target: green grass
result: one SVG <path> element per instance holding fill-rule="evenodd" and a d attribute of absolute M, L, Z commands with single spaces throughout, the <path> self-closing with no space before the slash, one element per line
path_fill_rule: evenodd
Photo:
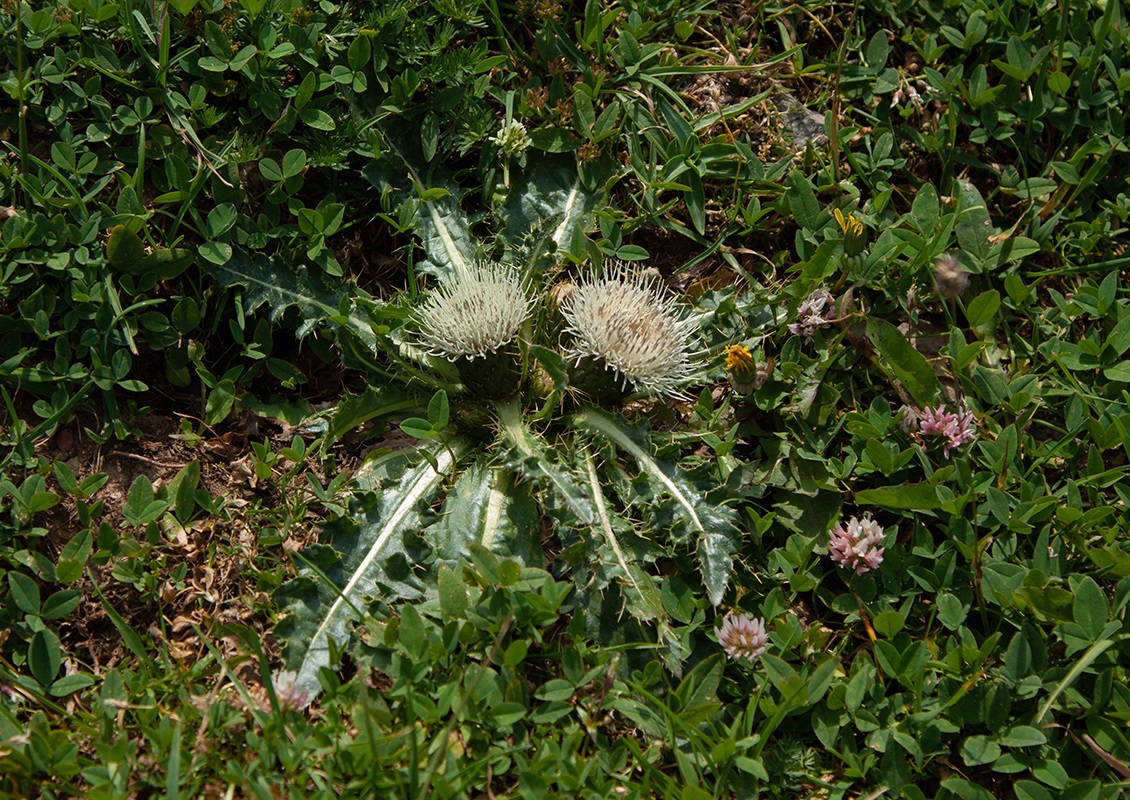
<path fill-rule="evenodd" d="M 1123 4 L 1023 2 L 584 3 L 66 0 L 47 5 L 5 0 L 0 14 L 0 573 L 0 795 L 15 797 L 523 797 L 1117 799 L 1130 787 L 1127 606 L 1130 602 L 1130 298 L 1125 290 L 1130 52 Z M 532 309 L 484 366 L 434 349 L 419 310 L 437 286 L 472 283 L 486 258 Z M 673 305 L 648 300 L 579 349 L 571 302 L 615 261 L 643 270 Z M 639 389 L 669 384 L 605 369 L 604 345 L 664 354 L 670 375 L 692 374 L 658 399 Z M 882 564 L 858 575 L 830 555 L 852 516 L 882 529 Z M 764 618 L 767 647 L 752 660 L 728 658 L 719 638 L 723 618 Z M 472 286 L 476 304 L 451 309 L 473 332 L 492 295 Z M 936 433 L 917 416 L 937 408 L 969 416 Z"/>

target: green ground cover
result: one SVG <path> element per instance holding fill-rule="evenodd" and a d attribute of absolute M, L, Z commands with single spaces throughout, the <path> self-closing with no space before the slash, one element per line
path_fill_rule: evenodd
<path fill-rule="evenodd" d="M 167 0 L 0 1 L 0 797 L 587 797 L 1099 800 L 1130 790 L 1130 536 L 1130 301 L 1126 284 L 1130 30 L 1120 1 L 687 2 Z"/>

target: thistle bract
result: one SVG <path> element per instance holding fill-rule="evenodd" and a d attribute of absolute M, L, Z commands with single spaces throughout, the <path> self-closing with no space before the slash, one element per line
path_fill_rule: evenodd
<path fill-rule="evenodd" d="M 501 397 L 516 388 L 520 375 L 519 355 L 516 345 L 517 332 L 530 313 L 533 301 L 515 269 L 495 263 L 478 262 L 457 272 L 454 278 L 438 287 L 416 313 L 422 344 L 429 354 L 452 361 L 470 390 L 493 397 Z"/>
<path fill-rule="evenodd" d="M 575 364 L 573 383 L 596 400 L 613 400 L 623 396 L 627 387 L 654 395 L 678 395 L 680 387 L 692 376 L 690 333 L 695 323 L 680 316 L 674 299 L 665 295 L 658 279 L 630 271 L 619 264 L 603 277 L 579 282 L 561 306 L 571 340 L 566 350 L 566 357 Z"/>

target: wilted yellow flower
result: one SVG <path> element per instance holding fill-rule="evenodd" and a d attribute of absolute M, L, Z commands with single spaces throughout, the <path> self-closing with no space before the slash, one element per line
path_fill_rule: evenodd
<path fill-rule="evenodd" d="M 864 251 L 866 244 L 865 228 L 862 221 L 850 212 L 845 216 L 840 209 L 834 208 L 833 214 L 842 232 L 844 252 L 847 257 L 853 258 Z"/>

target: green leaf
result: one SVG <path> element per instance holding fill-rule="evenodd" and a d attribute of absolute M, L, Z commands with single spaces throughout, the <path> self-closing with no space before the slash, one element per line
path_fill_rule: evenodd
<path fill-rule="evenodd" d="M 590 526 L 595 522 L 595 513 L 590 499 L 574 475 L 553 458 L 551 451 L 521 420 L 517 402 L 512 400 L 498 405 L 498 421 L 504 440 L 508 443 L 511 454 L 511 466 L 529 479 L 550 484 L 580 523 Z"/>
<path fill-rule="evenodd" d="M 1001 747 L 988 736 L 978 735 L 969 737 L 962 743 L 961 754 L 966 766 L 976 766 L 991 763 L 997 759 L 1002 753 Z"/>
<path fill-rule="evenodd" d="M 1052 91 L 1061 96 L 1065 96 L 1070 89 L 1071 85 L 1071 79 L 1063 72 L 1059 71 L 1055 71 L 1048 74 L 1047 81 L 1049 87 Z"/>
<path fill-rule="evenodd" d="M 400 424 L 400 429 L 407 435 L 414 438 L 426 440 L 434 438 L 437 435 L 431 422 L 425 419 L 413 417 L 403 420 Z"/>
<path fill-rule="evenodd" d="M 426 181 L 420 172 L 427 167 L 427 161 L 418 150 L 420 144 L 405 135 L 383 130 L 391 158 L 376 161 L 363 172 L 381 190 L 390 189 L 399 202 L 417 203 L 413 218 L 414 232 L 419 236 L 427 259 L 419 264 L 419 270 L 445 280 L 466 270 L 482 254 L 483 248 L 471 231 L 470 222 L 459 205 L 464 192 L 449 173 L 438 164 L 429 167 Z M 417 200 L 419 193 L 432 189 L 443 189 L 447 193 L 425 202 Z"/>
<path fill-rule="evenodd" d="M 311 128 L 323 131 L 331 131 L 336 128 L 336 124 L 331 116 L 323 110 L 308 107 L 299 112 L 299 118 Z"/>
<path fill-rule="evenodd" d="M 54 697 L 65 697 L 93 685 L 96 682 L 92 676 L 84 674 L 74 674 L 61 677 L 53 682 L 49 688 L 49 693 Z"/>
<path fill-rule="evenodd" d="M 720 605 L 732 573 L 732 557 L 740 549 L 741 535 L 735 524 L 736 515 L 732 509 L 709 501 L 684 473 L 674 465 L 657 460 L 639 439 L 622 418 L 615 417 L 593 407 L 573 415 L 574 424 L 611 442 L 634 458 L 647 479 L 653 483 L 658 493 L 669 495 L 674 501 L 676 524 L 668 531 L 675 541 L 693 537 L 703 579 L 713 605 Z"/>
<path fill-rule="evenodd" d="M 81 592 L 71 589 L 54 592 L 43 605 L 41 615 L 43 619 L 53 620 L 62 619 L 72 612 L 80 603 L 82 599 Z"/>
<path fill-rule="evenodd" d="M 999 292 L 995 290 L 990 290 L 973 299 L 967 306 L 966 315 L 969 326 L 974 328 L 992 321 L 1000 307 L 1001 301 Z"/>
<path fill-rule="evenodd" d="M 39 615 L 41 606 L 41 596 L 37 583 L 31 577 L 20 572 L 9 571 L 7 576 L 11 598 L 19 610 L 26 614 Z"/>
<path fill-rule="evenodd" d="M 819 230 L 828 219 L 828 215 L 817 199 L 812 184 L 804 174 L 798 170 L 794 170 L 789 176 L 785 196 L 794 217 L 799 225 L 806 230 L 813 231 Z"/>
<path fill-rule="evenodd" d="M 422 413 L 419 401 L 405 393 L 403 389 L 394 385 L 388 384 L 378 387 L 369 386 L 362 394 L 348 394 L 343 397 L 335 408 L 328 412 L 328 429 L 323 444 L 323 451 L 342 437 L 345 433 L 369 422 L 393 415 L 409 412 Z"/>
<path fill-rule="evenodd" d="M 885 66 L 890 50 L 886 31 L 882 30 L 877 30 L 868 43 L 866 53 L 868 66 L 872 73 L 876 74 Z"/>
<path fill-rule="evenodd" d="M 209 392 L 204 411 L 204 423 L 213 426 L 225 420 L 230 413 L 235 401 L 235 383 L 229 379 L 225 379 L 218 382 L 216 386 Z"/>
<path fill-rule="evenodd" d="M 217 206 L 209 212 L 206 225 L 206 234 L 210 237 L 217 238 L 223 235 L 234 226 L 237 218 L 237 213 L 234 205 L 230 203 L 225 203 Z"/>
<path fill-rule="evenodd" d="M 359 470 L 354 483 L 364 493 L 350 504 L 350 516 L 328 525 L 323 537 L 339 550 L 339 560 L 331 564 L 314 563 L 322 551 L 313 548 L 309 559 L 300 559 L 299 578 L 279 591 L 290 616 L 280 630 L 283 640 L 288 641 L 287 658 L 297 671 L 296 688 L 315 694 L 320 690 L 318 672 L 330 664 L 330 648 L 343 646 L 349 638 L 349 627 L 367 605 L 367 596 L 388 594 L 379 587 L 388 586 L 407 595 L 419 593 L 418 582 L 413 576 L 409 562 L 397 565 L 393 556 L 404 553 L 403 534 L 422 528 L 421 510 L 453 469 L 458 456 L 467 450 L 467 445 L 459 441 L 432 447 L 426 459 L 413 463 L 411 454 L 397 453 L 370 460 Z"/>
<path fill-rule="evenodd" d="M 455 563 L 470 556 L 467 544 L 475 542 L 502 557 L 511 558 L 528 567 L 541 567 L 544 561 L 540 538 L 540 522 L 537 507 L 528 484 L 516 482 L 510 471 L 491 464 L 488 456 L 481 456 L 462 473 L 445 499 L 440 520 L 425 530 L 423 536 L 435 549 L 437 560 Z"/>
<path fill-rule="evenodd" d="M 1085 630 L 1092 640 L 1096 639 L 1103 631 L 1109 618 L 1109 607 L 1107 597 L 1099 585 L 1089 576 L 1085 576 L 1074 588 L 1073 615 L 1075 621 Z"/>
<path fill-rule="evenodd" d="M 659 619 L 664 632 L 669 632 L 661 595 L 654 579 L 640 568 L 632 547 L 621 541 L 622 537 L 617 531 L 630 528 L 625 521 L 612 513 L 606 500 L 592 455 L 586 452 L 583 457 L 588 479 L 589 492 L 593 498 L 597 517 L 597 528 L 603 535 L 605 547 L 598 548 L 604 562 L 608 563 L 619 579 L 625 594 L 626 609 L 636 617 L 645 621 Z"/>
<path fill-rule="evenodd" d="M 354 40 L 350 45 L 347 52 L 347 58 L 350 68 L 354 71 L 362 71 L 368 64 L 371 59 L 372 51 L 370 36 L 363 32 L 358 34 Z"/>
<path fill-rule="evenodd" d="M 870 317 L 867 324 L 867 334 L 879 357 L 881 366 L 891 379 L 901 384 L 920 409 L 935 405 L 942 397 L 942 386 L 926 358 L 918 352 L 895 326 L 883 319 Z"/>
<path fill-rule="evenodd" d="M 249 313 L 265 305 L 269 308 L 269 320 L 276 323 L 288 308 L 295 307 L 298 313 L 297 336 L 301 338 L 309 334 L 318 322 L 330 319 L 343 320 L 340 324 L 369 348 L 376 348 L 376 336 L 368 319 L 356 311 L 343 318 L 339 311 L 346 292 L 339 286 L 331 286 L 326 276 L 320 272 L 312 273 L 304 266 L 294 268 L 277 256 L 269 258 L 260 254 L 250 255 L 239 249 L 227 263 L 208 268 L 211 273 L 222 286 L 245 286 L 244 308 Z"/>
<path fill-rule="evenodd" d="M 934 510 L 942 507 L 942 501 L 938 499 L 937 488 L 933 485 L 926 482 L 916 484 L 902 484 L 858 491 L 854 496 L 855 502 L 861 506 L 876 506 L 897 510 Z"/>
<path fill-rule="evenodd" d="M 106 243 L 106 257 L 111 266 L 117 270 L 125 273 L 137 275 L 143 273 L 146 254 L 144 245 L 139 236 L 124 225 L 118 225 L 111 230 Z"/>
<path fill-rule="evenodd" d="M 447 394 L 445 390 L 439 390 L 433 396 L 429 403 L 428 412 L 428 417 L 435 431 L 440 432 L 447 428 L 449 420 L 449 404 Z"/>
<path fill-rule="evenodd" d="M 955 230 L 958 241 L 965 253 L 976 261 L 978 265 L 985 259 L 989 251 L 988 238 L 993 232 L 989 215 L 985 202 L 980 193 L 973 184 L 965 180 L 958 180 L 958 219 Z"/>
<path fill-rule="evenodd" d="M 985 789 L 967 780 L 955 778 L 948 778 L 942 782 L 941 786 L 963 800 L 997 800 L 995 796 Z"/>
<path fill-rule="evenodd" d="M 50 686 L 54 680 L 60 668 L 62 661 L 62 655 L 58 637 L 47 628 L 36 632 L 32 637 L 29 645 L 27 657 L 28 665 L 33 677 L 44 687 Z"/>
<path fill-rule="evenodd" d="M 541 272 L 557 264 L 554 251 L 568 251 L 578 228 L 582 228 L 585 220 L 601 198 L 601 194 L 584 187 L 573 157 L 547 155 L 538 158 L 531 167 L 517 176 L 504 206 L 506 225 L 500 237 L 513 249 L 524 243 L 526 249 L 534 254 L 535 260 L 530 267 Z M 553 243 L 553 248 L 538 243 L 530 244 L 526 238 L 532 235 Z"/>
<path fill-rule="evenodd" d="M 462 619 L 469 604 L 467 586 L 455 571 L 446 565 L 441 565 L 438 574 L 438 595 L 441 611 L 445 619 Z"/>
<path fill-rule="evenodd" d="M 1030 747 L 1045 744 L 1048 737 L 1040 730 L 1031 726 L 1019 725 L 1011 729 L 998 739 L 999 743 L 1006 747 Z"/>
<path fill-rule="evenodd" d="M 298 176 L 304 169 L 307 162 L 307 157 L 305 151 L 301 149 L 290 149 L 283 157 L 281 168 L 281 175 L 283 180 Z"/>
<path fill-rule="evenodd" d="M 1016 796 L 1017 800 L 1053 800 L 1051 793 L 1043 786 L 1035 781 L 1029 780 L 1019 780 L 1013 786 L 1013 790 Z"/>
<path fill-rule="evenodd" d="M 620 51 L 625 67 L 639 64 L 641 52 L 639 44 L 633 35 L 626 30 L 621 30 L 619 35 Z"/>

